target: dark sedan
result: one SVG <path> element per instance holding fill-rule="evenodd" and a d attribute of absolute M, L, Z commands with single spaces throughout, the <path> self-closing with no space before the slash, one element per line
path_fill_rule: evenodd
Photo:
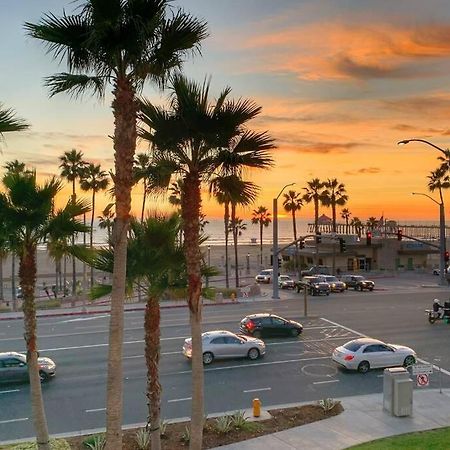
<path fill-rule="evenodd" d="M 257 338 L 266 337 L 275 337 L 288 336 L 295 337 L 302 333 L 303 327 L 301 324 L 295 321 L 283 318 L 279 316 L 267 313 L 263 313 L 259 314 L 255 314 L 247 316 L 240 322 L 240 331 Z"/>

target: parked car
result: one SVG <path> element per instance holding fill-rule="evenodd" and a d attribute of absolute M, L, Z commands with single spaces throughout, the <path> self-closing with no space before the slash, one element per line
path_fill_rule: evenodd
<path fill-rule="evenodd" d="M 434 268 L 432 273 L 434 274 L 432 275 L 436 275 L 439 276 L 440 274 L 440 269 L 438 268 Z M 450 272 L 449 273 L 449 268 L 447 267 L 444 272 L 445 274 L 449 274 Z"/>
<path fill-rule="evenodd" d="M 0 382 L 21 382 L 29 380 L 28 367 L 26 360 L 26 355 L 15 352 L 5 352 L 0 354 Z M 39 373 L 41 381 L 42 382 L 46 381 L 55 376 L 56 370 L 56 365 L 54 361 L 46 357 L 38 357 Z"/>
<path fill-rule="evenodd" d="M 295 337 L 302 333 L 304 327 L 298 322 L 283 318 L 279 316 L 268 313 L 262 313 L 246 316 L 240 323 L 240 330 L 244 333 L 251 335 L 258 338 L 262 337 L 277 336 L 290 336 Z"/>
<path fill-rule="evenodd" d="M 330 275 L 320 275 L 317 277 L 326 282 L 330 285 L 330 288 L 331 292 L 339 292 L 341 293 L 345 291 L 347 287 L 345 283 L 337 278 L 336 276 Z"/>
<path fill-rule="evenodd" d="M 301 272 L 301 276 L 309 276 L 322 274 L 323 275 L 330 275 L 331 273 L 331 268 L 327 266 L 319 265 L 317 266 L 313 266 L 306 270 L 302 270 Z"/>
<path fill-rule="evenodd" d="M 410 366 L 416 362 L 416 355 L 415 351 L 408 347 L 399 345 L 387 344 L 379 340 L 368 338 L 362 338 L 350 341 L 343 345 L 336 348 L 332 354 L 332 360 L 339 365 L 350 370 L 356 370 L 364 374 L 372 368 L 381 368 L 397 366 Z"/>
<path fill-rule="evenodd" d="M 282 289 L 294 289 L 295 287 L 295 282 L 290 276 L 286 275 L 279 275 L 278 280 L 279 287 Z"/>
<path fill-rule="evenodd" d="M 257 338 L 248 336 L 235 334 L 229 331 L 221 330 L 216 330 L 202 333 L 203 363 L 207 365 L 212 363 L 214 359 L 224 359 L 231 358 L 246 357 L 254 361 L 265 354 L 265 345 L 263 341 Z M 192 357 L 192 338 L 185 339 L 182 351 L 185 357 L 189 359 Z"/>
<path fill-rule="evenodd" d="M 328 296 L 331 291 L 330 284 L 324 281 L 318 276 L 305 276 L 296 284 L 297 292 L 304 291 L 302 290 L 306 287 L 309 294 L 314 296 L 324 294 Z"/>
<path fill-rule="evenodd" d="M 255 281 L 258 283 L 270 283 L 272 279 L 273 269 L 263 269 L 257 276 L 256 274 Z"/>
<path fill-rule="evenodd" d="M 375 284 L 372 280 L 367 280 L 364 276 L 360 275 L 355 275 L 350 274 L 346 275 L 343 275 L 339 278 L 346 284 L 347 288 L 353 288 L 354 290 L 358 290 L 362 291 L 365 289 L 371 291 L 373 291 Z"/>

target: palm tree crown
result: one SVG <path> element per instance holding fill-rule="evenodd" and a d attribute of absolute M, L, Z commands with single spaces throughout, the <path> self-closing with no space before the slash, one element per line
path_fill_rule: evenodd
<path fill-rule="evenodd" d="M 348 199 L 348 195 L 346 194 L 345 185 L 335 178 L 333 179 L 328 179 L 324 184 L 326 190 L 322 193 L 323 201 L 324 206 L 331 206 L 332 210 L 332 214 L 333 232 L 336 232 L 336 205 L 342 206 L 346 204 Z"/>
<path fill-rule="evenodd" d="M 0 102 L 0 138 L 4 132 L 11 132 L 22 131 L 29 128 L 29 124 L 26 123 L 23 119 L 16 117 L 15 113 L 12 109 L 8 109 L 4 108 Z"/>
<path fill-rule="evenodd" d="M 314 210 L 315 216 L 314 215 L 315 233 L 317 234 L 319 230 L 318 228 L 319 206 L 320 203 L 323 203 L 325 198 L 322 190 L 325 186 L 325 182 L 320 181 L 317 177 L 307 182 L 307 187 L 303 188 L 306 192 L 303 197 L 303 200 L 307 203 L 313 202 L 314 206 Z"/>
<path fill-rule="evenodd" d="M 268 227 L 272 220 L 271 215 L 268 211 L 266 207 L 260 206 L 252 212 L 252 224 L 258 224 L 260 233 L 260 264 L 263 264 L 263 228 Z"/>

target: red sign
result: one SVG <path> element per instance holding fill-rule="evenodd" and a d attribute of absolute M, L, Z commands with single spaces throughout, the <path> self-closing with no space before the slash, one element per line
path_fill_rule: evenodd
<path fill-rule="evenodd" d="M 429 378 L 428 374 L 418 374 L 416 378 L 417 382 L 417 385 L 420 387 L 424 387 L 429 385 Z"/>

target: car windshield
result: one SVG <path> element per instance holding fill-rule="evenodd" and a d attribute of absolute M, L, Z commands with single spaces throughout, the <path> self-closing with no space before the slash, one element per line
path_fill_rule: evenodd
<path fill-rule="evenodd" d="M 335 282 L 339 280 L 334 276 L 324 276 L 323 279 L 328 282 Z"/>
<path fill-rule="evenodd" d="M 344 348 L 350 351 L 355 352 L 359 350 L 363 344 L 361 342 L 355 341 L 351 341 L 343 345 Z"/>
<path fill-rule="evenodd" d="M 289 280 L 290 278 L 291 277 L 284 275 L 282 275 L 278 277 L 282 280 Z"/>
<path fill-rule="evenodd" d="M 354 276 L 354 278 L 353 276 L 354 280 L 359 281 L 361 281 L 365 279 L 363 276 Z"/>
<path fill-rule="evenodd" d="M 260 275 L 269 275 L 271 272 L 268 270 L 260 272 Z"/>

